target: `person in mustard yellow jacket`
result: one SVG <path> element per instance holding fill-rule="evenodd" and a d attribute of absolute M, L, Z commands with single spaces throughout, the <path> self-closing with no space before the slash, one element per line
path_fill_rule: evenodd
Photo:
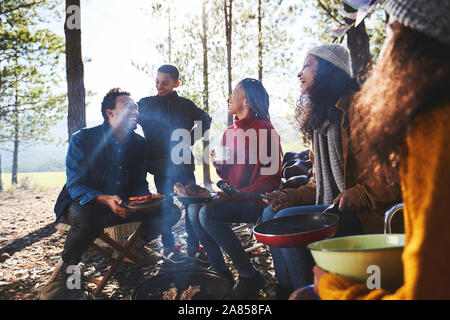
<path fill-rule="evenodd" d="M 381 289 L 369 290 L 366 284 L 357 283 L 347 278 L 326 272 L 318 267 L 314 267 L 315 280 L 314 289 L 321 299 L 450 299 L 450 252 L 448 248 L 450 244 L 448 197 L 450 193 L 450 171 L 448 166 L 450 162 L 450 22 L 450 3 L 446 1 L 430 0 L 391 0 L 386 3 L 386 10 L 390 17 L 389 34 L 378 62 L 372 75 L 363 86 L 353 106 L 359 115 L 351 120 L 355 129 L 352 134 L 361 143 L 357 160 L 366 163 L 368 170 L 364 173 L 380 180 L 384 179 L 383 168 L 399 165 L 403 200 L 405 207 L 404 213 L 405 229 L 405 247 L 402 255 L 404 279 L 404 285 L 394 292 Z"/>

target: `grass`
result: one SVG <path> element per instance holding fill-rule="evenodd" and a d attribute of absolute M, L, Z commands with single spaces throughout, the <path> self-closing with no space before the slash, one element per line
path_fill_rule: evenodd
<path fill-rule="evenodd" d="M 53 187 L 62 187 L 66 180 L 66 175 L 64 171 L 58 172 L 36 172 L 18 173 L 18 187 L 22 186 L 26 189 L 31 189 Z M 11 173 L 2 173 L 2 177 L 3 189 L 7 190 L 11 189 Z"/>
<path fill-rule="evenodd" d="M 18 173 L 18 188 L 37 190 L 42 190 L 43 188 L 54 187 L 61 187 L 65 184 L 66 180 L 66 173 L 63 171 L 58 171 L 56 172 L 36 172 Z M 11 183 L 11 173 L 2 173 L 2 178 L 3 188 L 5 191 L 12 190 Z M 203 179 L 203 173 L 201 165 L 196 165 L 195 176 L 198 183 L 202 183 Z M 211 165 L 211 179 L 216 183 L 219 179 L 213 167 Z M 147 176 L 147 180 L 153 188 L 153 178 L 150 174 Z"/>

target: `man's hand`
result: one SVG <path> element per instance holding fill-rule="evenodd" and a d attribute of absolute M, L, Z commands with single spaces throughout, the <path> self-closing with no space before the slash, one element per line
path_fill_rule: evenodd
<path fill-rule="evenodd" d="M 273 200 L 263 199 L 263 203 L 264 202 L 270 205 L 270 206 L 273 210 L 278 211 L 286 208 L 289 207 L 289 197 L 287 193 L 285 192 L 276 190 L 270 193 L 265 193 L 266 196 L 273 198 Z"/>
<path fill-rule="evenodd" d="M 123 201 L 119 196 L 115 195 L 99 195 L 95 200 L 100 203 L 105 205 L 109 207 L 113 213 L 121 217 L 122 218 L 126 218 L 131 214 L 137 211 L 135 210 L 134 210 L 122 207 L 121 205 Z"/>
<path fill-rule="evenodd" d="M 207 206 L 211 206 L 220 204 L 224 202 L 232 200 L 232 196 L 227 193 L 226 193 L 222 191 L 218 191 L 217 193 L 218 199 L 211 202 L 209 202 L 202 205 Z"/>

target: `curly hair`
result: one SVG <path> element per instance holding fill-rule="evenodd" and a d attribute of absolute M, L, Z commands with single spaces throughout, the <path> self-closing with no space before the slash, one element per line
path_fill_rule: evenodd
<path fill-rule="evenodd" d="M 358 91 L 360 87 L 355 78 L 351 78 L 348 74 L 331 63 L 321 58 L 314 56 L 318 61 L 318 67 L 312 85 L 310 92 L 301 95 L 297 103 L 295 114 L 297 128 L 301 131 L 305 142 L 312 140 L 314 130 L 317 129 L 327 120 L 331 122 L 339 121 L 342 113 L 339 109 L 335 108 L 335 105 L 340 98 L 349 93 Z"/>
<path fill-rule="evenodd" d="M 449 47 L 415 30 L 395 22 L 391 25 L 393 33 L 391 41 L 387 44 L 381 57 L 372 73 L 356 96 L 350 121 L 351 133 L 351 139 L 358 148 L 357 153 L 358 162 L 364 165 L 365 171 L 360 175 L 378 179 L 385 184 L 398 180 L 398 168 L 408 132 L 411 128 L 412 121 L 419 113 L 441 105 L 450 101 L 450 64 Z"/>
<path fill-rule="evenodd" d="M 130 96 L 130 93 L 119 88 L 112 88 L 105 96 L 101 104 L 101 109 L 102 115 L 105 121 L 109 120 L 108 119 L 106 112 L 107 109 L 115 109 L 116 105 L 116 98 L 123 95 Z"/>

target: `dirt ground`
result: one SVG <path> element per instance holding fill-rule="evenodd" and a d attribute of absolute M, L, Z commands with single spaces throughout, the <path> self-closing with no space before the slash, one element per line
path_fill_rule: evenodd
<path fill-rule="evenodd" d="M 18 190 L 13 193 L 0 193 L 0 300 L 34 300 L 39 298 L 39 289 L 45 284 L 55 267 L 64 246 L 64 235 L 54 229 L 54 215 L 53 208 L 60 188 L 48 188 L 42 191 Z M 133 292 L 144 279 L 155 275 L 162 271 L 173 269 L 175 267 L 162 261 L 151 267 L 143 267 L 127 263 L 123 263 L 101 294 L 93 298 L 92 291 L 96 286 L 86 281 L 88 277 L 99 276 L 106 271 L 111 261 L 91 249 L 84 254 L 80 265 L 82 277 L 82 289 L 84 293 L 84 299 L 101 299 L 124 300 L 130 299 Z M 266 281 L 266 286 L 259 294 L 259 299 L 264 300 L 274 299 L 275 293 L 274 289 L 275 281 L 272 261 L 269 249 L 265 246 L 254 251 L 249 254 L 254 265 L 263 275 Z M 257 243 L 248 230 L 238 231 L 238 236 L 246 248 Z M 173 228 L 177 240 L 185 249 L 185 225 L 181 222 Z M 236 279 L 237 274 L 230 261 L 226 260 Z"/>

